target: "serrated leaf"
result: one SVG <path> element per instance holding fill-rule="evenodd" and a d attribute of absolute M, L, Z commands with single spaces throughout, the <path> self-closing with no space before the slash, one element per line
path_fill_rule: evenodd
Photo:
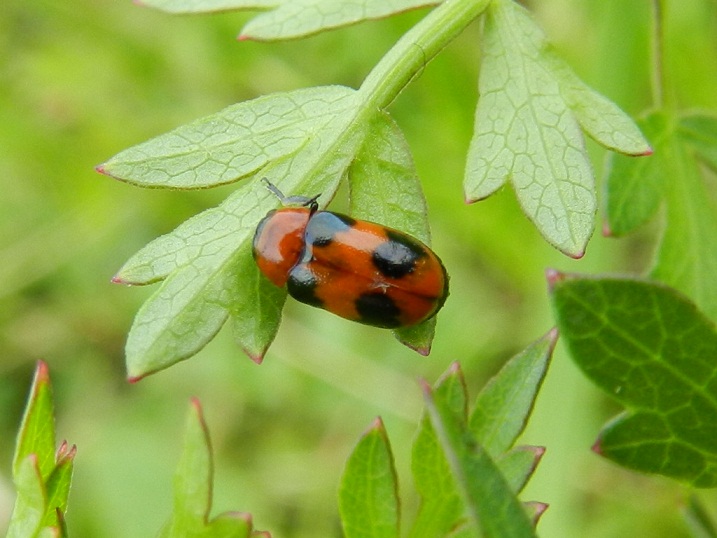
<path fill-rule="evenodd" d="M 426 202 L 407 142 L 399 128 L 387 113 L 382 113 L 375 116 L 362 147 L 349 170 L 350 210 L 352 216 L 397 229 L 417 238 L 430 246 L 430 234 Z M 394 334 L 402 343 L 424 355 L 429 354 L 435 328 L 435 317 L 416 326 L 395 330 Z"/>
<path fill-rule="evenodd" d="M 325 86 L 272 94 L 234 105 L 212 115 L 200 119 L 121 152 L 97 168 L 100 172 L 140 186 L 185 189 L 207 188 L 232 182 L 255 173 L 272 162 L 296 153 L 306 144 L 307 138 L 332 131 L 335 118 L 353 109 L 355 92 L 349 88 L 338 86 Z"/>
<path fill-rule="evenodd" d="M 30 455 L 35 455 L 38 468 L 44 480 L 49 476 L 55 465 L 55 424 L 53 399 L 48 367 L 43 361 L 38 361 L 32 387 L 30 391 L 23 418 L 17 438 L 13 464 L 13 476 L 17 475 L 20 467 Z"/>
<path fill-rule="evenodd" d="M 399 507 L 397 479 L 389 441 L 382 422 L 379 417 L 365 434 L 354 449 L 346 465 L 339 490 L 339 507 L 344 534 L 348 538 L 399 538 Z"/>
<path fill-rule="evenodd" d="M 557 339 L 557 332 L 551 331 L 532 344 L 505 364 L 501 370 L 487 383 L 478 396 L 469 423 L 470 430 L 493 458 L 498 458 L 511 448 L 524 428 L 534 405 L 536 397 L 548 368 L 549 361 Z"/>
<path fill-rule="evenodd" d="M 479 528 L 485 538 L 535 537 L 533 526 L 521 504 L 511 490 L 509 485 L 487 452 L 470 433 L 465 422 L 451 410 L 447 403 L 436 397 L 427 385 L 424 389 L 424 396 L 429 416 L 450 467 L 454 479 L 463 498 L 471 524 Z"/>
<path fill-rule="evenodd" d="M 576 275 L 553 274 L 551 278 L 553 305 L 560 331 L 574 360 L 590 379 L 628 409 L 604 428 L 595 449 L 603 455 L 624 466 L 641 471 L 661 474 L 685 481 L 697 487 L 714 487 L 717 483 L 717 378 L 717 334 L 714 323 L 697 310 L 694 304 L 677 292 L 662 285 L 636 280 L 583 278 Z"/>
<path fill-rule="evenodd" d="M 46 493 L 36 454 L 31 454 L 16 463 L 14 474 L 14 481 L 17 491 L 17 495 L 6 538 L 25 538 L 33 536 L 39 531 L 46 508 Z"/>
<path fill-rule="evenodd" d="M 463 504 L 450 471 L 449 466 L 428 416 L 424 414 L 412 448 L 411 467 L 416 489 L 421 499 L 420 507 L 409 536 L 416 538 L 444 536 L 465 518 Z M 434 397 L 443 400 L 451 411 L 463 420 L 467 420 L 467 391 L 463 375 L 458 364 L 454 363 L 434 386 Z"/>
<path fill-rule="evenodd" d="M 262 10 L 275 8 L 283 0 L 135 0 L 138 4 L 162 10 L 171 13 L 206 13 L 222 11 L 239 10 Z"/>

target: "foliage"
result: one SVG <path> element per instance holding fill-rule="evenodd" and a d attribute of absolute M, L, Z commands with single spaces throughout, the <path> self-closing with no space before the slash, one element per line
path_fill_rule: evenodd
<path fill-rule="evenodd" d="M 366 527 L 390 534 L 445 536 L 532 534 L 531 520 L 546 504 L 520 505 L 514 496 L 531 476 L 543 449 L 514 447 L 541 381 L 522 382 L 515 361 L 481 395 L 469 416 L 463 378 L 452 369 L 434 389 L 423 388 L 426 409 L 407 469 L 408 432 L 420 410 L 413 377 L 433 378 L 458 356 L 471 386 L 497 369 L 498 363 L 550 325 L 539 275 L 548 265 L 550 294 L 565 348 L 602 397 L 557 356 L 522 442 L 547 445 L 548 453 L 522 496 L 550 502 L 540 534 L 554 536 L 715 536 L 714 460 L 712 343 L 717 312 L 714 179 L 716 145 L 713 2 L 652 0 L 652 29 L 646 3 L 546 1 L 523 8 L 513 1 L 147 0 L 146 5 L 177 13 L 253 10 L 261 13 L 175 19 L 120 3 L 79 1 L 72 6 L 10 0 L 0 21 L 4 57 L 0 136 L 0 249 L 2 376 L 0 453 L 8 453 L 29 361 L 51 359 L 56 392 L 67 411 L 61 425 L 82 448 L 68 525 L 78 535 L 145 535 L 165 522 L 164 535 L 180 535 L 190 528 L 202 535 L 248 535 L 251 519 L 233 511 L 211 518 L 210 506 L 243 506 L 282 537 L 328 536 L 339 531 L 331 497 L 341 461 L 357 431 L 379 414 L 345 466 L 339 506 L 347 534 Z M 322 194 L 320 203 L 430 239 L 450 270 L 452 295 L 437 320 L 394 336 L 431 360 L 419 361 L 379 331 L 368 331 L 294 304 L 258 274 L 247 246 L 257 221 L 277 203 L 256 181 L 266 175 L 288 194 Z M 55 444 L 49 379 L 40 367 L 12 463 L 17 497 L 9 535 L 67 535 L 64 518 L 75 449 Z M 213 460 L 198 400 L 192 400 L 172 504 L 165 490 L 175 458 L 165 456 L 178 404 L 197 393 L 210 413 L 222 410 L 214 435 L 218 482 L 212 486 Z M 143 194 L 90 176 L 90 164 L 163 130 L 169 133 L 127 149 L 98 168 L 107 175 L 155 190 Z M 126 370 L 133 381 L 202 351 L 202 361 L 187 361 L 131 388 L 123 385 L 121 340 L 142 298 L 126 347 Z M 107 289 L 105 278 L 131 249 L 138 249 L 113 280 L 131 285 L 160 284 L 155 293 Z M 574 276 L 574 262 L 558 254 L 579 258 L 581 272 L 638 272 L 652 279 Z M 591 237 L 600 200 L 605 234 L 622 240 Z M 461 173 L 467 201 L 491 199 L 470 208 L 456 204 Z M 266 364 L 226 360 L 238 345 L 252 360 Z M 639 116 L 637 123 L 591 86 Z M 477 77 L 479 96 L 474 117 L 469 112 Z M 0 527 L 11 518 L 0 495 Z M 226 39 L 243 24 L 236 50 Z M 601 427 L 618 404 L 626 409 Z M 594 458 L 585 450 L 597 434 Z M 680 485 L 641 473 L 677 478 Z M 416 492 L 403 477 L 412 471 Z M 611 152 L 601 175 L 603 150 Z M 234 332 L 219 331 L 228 319 Z"/>

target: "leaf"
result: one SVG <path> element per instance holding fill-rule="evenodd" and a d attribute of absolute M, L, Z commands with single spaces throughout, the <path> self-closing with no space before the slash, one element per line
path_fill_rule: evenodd
<path fill-rule="evenodd" d="M 239 39 L 274 40 L 296 38 L 368 20 L 383 18 L 400 12 L 436 4 L 441 0 L 363 0 L 359 2 L 347 2 L 343 0 L 140 0 L 141 4 L 172 13 L 197 13 L 236 10 L 268 10 L 256 16 L 243 28 Z"/>
<path fill-rule="evenodd" d="M 465 520 L 463 503 L 458 492 L 448 464 L 428 415 L 424 414 L 412 448 L 411 466 L 416 489 L 421 499 L 420 507 L 409 536 L 417 538 L 444 536 L 459 523 Z M 434 394 L 436 398 L 440 398 L 453 412 L 463 420 L 467 420 L 467 391 L 463 375 L 458 364 L 454 363 L 435 385 Z"/>
<path fill-rule="evenodd" d="M 212 501 L 213 477 L 213 460 L 209 433 L 199 400 L 192 399 L 186 422 L 182 453 L 175 472 L 174 481 L 173 510 L 170 519 L 160 532 L 161 538 L 184 538 L 189 536 L 199 538 L 248 538 L 255 535 L 252 531 L 252 517 L 248 514 L 237 512 L 226 512 L 209 521 Z"/>
<path fill-rule="evenodd" d="M 517 494 L 523 489 L 532 475 L 545 452 L 545 448 L 530 446 L 520 446 L 509 451 L 496 460 L 496 462 L 503 476 L 513 492 Z"/>
<path fill-rule="evenodd" d="M 35 454 L 31 454 L 14 464 L 14 482 L 18 493 L 7 533 L 6 538 L 25 538 L 33 536 L 40 530 L 40 526 L 46 510 L 46 493 L 41 472 L 39 468 L 38 458 Z"/>
<path fill-rule="evenodd" d="M 692 146 L 703 160 L 714 169 L 717 169 L 717 117 L 711 114 L 705 113 L 688 113 L 680 118 L 678 127 L 681 137 Z"/>
<path fill-rule="evenodd" d="M 47 500 L 47 510 L 42 525 L 48 527 L 61 528 L 63 525 L 62 516 L 66 511 L 74 465 L 74 458 L 76 454 L 76 446 L 69 447 L 65 441 L 58 451 L 57 463 L 46 482 Z"/>
<path fill-rule="evenodd" d="M 272 94 L 234 105 L 217 113 L 195 121 L 121 152 L 98 168 L 100 172 L 140 186 L 187 189 L 206 188 L 233 182 L 255 173 L 274 161 L 294 154 L 304 146 L 308 138 L 325 135 L 345 126 L 340 122 L 335 123 L 336 117 L 354 108 L 354 90 L 339 86 L 326 86 Z"/>
<path fill-rule="evenodd" d="M 17 475 L 20 466 L 30 454 L 37 458 L 37 465 L 43 479 L 47 479 L 55 465 L 55 432 L 54 409 L 51 384 L 47 364 L 42 361 L 38 361 L 33 382 L 20 429 L 18 434 L 13 462 L 13 474 Z"/>
<path fill-rule="evenodd" d="M 348 538 L 365 537 L 382 538 L 397 538 L 399 534 L 399 512 L 397 479 L 388 438 L 382 422 L 379 417 L 355 447 L 346 465 L 339 490 L 339 507 L 344 534 Z"/>
<path fill-rule="evenodd" d="M 479 394 L 469 424 L 470 430 L 493 458 L 498 458 L 509 450 L 525 427 L 546 372 L 557 338 L 557 333 L 554 329 L 506 363 L 499 373 L 489 381 Z"/>
<path fill-rule="evenodd" d="M 427 214 L 427 205 L 408 145 L 401 131 L 388 114 L 384 113 L 374 118 L 363 146 L 349 169 L 350 203 L 350 214 L 357 218 L 379 223 L 403 231 L 430 246 L 430 232 Z M 435 317 L 416 326 L 395 330 L 394 334 L 402 343 L 424 355 L 429 355 L 435 327 Z"/>
<path fill-rule="evenodd" d="M 253 175 L 254 181 L 244 183 L 224 203 L 195 217 L 141 250 L 124 265 L 112 281 L 127 284 L 146 284 L 166 280 L 139 311 L 130 333 L 126 349 L 128 374 L 132 381 L 182 360 L 199 351 L 215 335 L 231 312 L 236 322 L 235 335 L 251 358 L 259 362 L 277 328 L 283 295 L 266 293 L 258 301 L 244 294 L 265 292 L 253 266 L 244 283 L 235 277 L 234 270 L 246 270 L 248 246 L 258 222 L 279 203 L 256 179 L 267 177 L 289 196 L 322 194 L 318 205 L 325 207 L 360 150 L 375 116 L 395 99 L 396 95 L 443 47 L 484 10 L 489 1 L 443 3 L 409 31 L 379 63 L 357 91 L 339 87 L 316 88 L 273 95 L 243 103 L 126 150 L 99 167 L 99 171 L 139 185 L 160 187 L 195 188 L 214 186 Z M 424 354 L 430 348 L 431 322 L 400 334 L 401 339 Z M 392 146 L 405 143 L 394 135 L 388 138 Z M 394 148 L 387 149 L 401 159 L 406 160 Z M 256 335 L 251 320 L 257 320 Z"/>
<path fill-rule="evenodd" d="M 173 513 L 170 521 L 161 535 L 168 538 L 199 534 L 207 524 L 212 499 L 213 464 L 209 436 L 203 417 L 201 407 L 198 400 L 194 399 L 191 404 L 186 423 L 182 454 L 176 469 L 174 479 L 174 492 Z"/>
<path fill-rule="evenodd" d="M 535 537 L 532 524 L 521 504 L 489 455 L 469 431 L 466 424 L 450 408 L 447 403 L 435 397 L 429 387 L 424 386 L 424 396 L 429 417 L 448 461 L 454 479 L 462 496 L 472 525 L 478 527 L 485 538 Z"/>
<path fill-rule="evenodd" d="M 699 167 L 691 152 L 692 147 L 710 163 L 710 151 L 717 153 L 717 139 L 713 130 L 717 129 L 717 122 L 714 118 L 691 115 L 684 118 L 674 118 L 664 112 L 656 112 L 647 117 L 641 124 L 653 138 L 655 153 L 644 166 L 616 155 L 607 180 L 608 192 L 608 227 L 616 236 L 630 231 L 653 215 L 660 201 L 666 205 L 665 224 L 650 276 L 677 288 L 690 296 L 705 313 L 713 319 L 717 319 L 717 280 L 713 279 L 717 271 L 717 208 L 707 189 Z"/>
<path fill-rule="evenodd" d="M 130 259 L 115 277 L 114 282 L 147 283 L 166 278 L 162 286 L 140 309 L 129 335 L 126 349 L 128 374 L 134 380 L 187 358 L 199 351 L 217 332 L 238 302 L 245 307 L 240 316 L 234 311 L 237 320 L 256 319 L 262 328 L 262 335 L 247 335 L 246 329 L 238 330 L 236 336 L 244 338 L 242 345 L 254 359 L 259 359 L 274 332 L 279 319 L 281 294 L 265 295 L 266 300 L 258 301 L 254 296 L 238 298 L 243 294 L 256 292 L 258 269 L 248 262 L 250 242 L 257 224 L 269 210 L 276 208 L 279 202 L 259 181 L 241 185 L 225 202 L 190 219 L 174 231 L 154 241 Z M 363 134 L 359 127 L 344 128 L 341 118 L 321 135 L 315 137 L 297 154 L 275 162 L 262 170 L 271 178 L 286 178 L 279 186 L 288 192 L 324 193 L 323 199 L 331 199 L 340 179 L 349 165 Z M 237 269 L 250 267 L 252 272 L 245 283 L 237 273 Z"/>
<path fill-rule="evenodd" d="M 606 216 L 607 220 L 606 233 L 616 236 L 625 235 L 643 224 L 655 214 L 664 195 L 666 177 L 663 171 L 664 160 L 663 149 L 670 136 L 671 121 L 664 113 L 654 112 L 638 120 L 638 124 L 656 150 L 649 158 L 637 159 L 616 155 L 610 155 L 606 169 Z"/>
<path fill-rule="evenodd" d="M 474 136 L 469 147 L 464 188 L 467 201 L 472 202 L 489 197 L 510 178 L 524 212 L 551 244 L 572 257 L 581 257 L 593 230 L 596 205 L 594 178 L 578 121 L 600 142 L 618 151 L 643 153 L 650 150 L 630 119 L 616 107 L 592 92 L 549 52 L 544 35 L 522 7 L 508 0 L 495 0 L 488 8 L 483 39 L 483 58 L 479 82 L 480 96 L 476 112 Z M 589 108 L 597 114 L 587 113 Z"/>
<path fill-rule="evenodd" d="M 274 285 L 258 271 L 251 254 L 246 252 L 239 255 L 235 268 L 236 278 L 238 288 L 234 297 L 229 303 L 230 313 L 233 324 L 235 339 L 249 357 L 260 364 L 266 351 L 278 332 L 282 311 L 287 295 L 287 291 Z"/>
<path fill-rule="evenodd" d="M 272 40 L 287 39 L 306 36 L 322 31 L 357 23 L 362 21 L 383 18 L 405 11 L 439 3 L 441 0 L 363 0 L 359 2 L 347 2 L 343 0 L 283 0 L 275 9 L 254 17 L 242 30 L 239 39 Z"/>
<path fill-rule="evenodd" d="M 645 281 L 617 279 L 599 279 L 554 273 L 550 275 L 553 306 L 560 331 L 574 360 L 590 379 L 628 409 L 603 428 L 595 448 L 602 455 L 624 466 L 644 472 L 660 474 L 685 481 L 697 487 L 714 487 L 717 483 L 717 378 L 717 336 L 714 323 L 697 310 L 694 304 L 677 292 L 665 286 Z"/>

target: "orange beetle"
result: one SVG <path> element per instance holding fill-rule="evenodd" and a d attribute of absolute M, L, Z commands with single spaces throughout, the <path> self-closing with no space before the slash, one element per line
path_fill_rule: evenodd
<path fill-rule="evenodd" d="M 400 231 L 367 221 L 356 220 L 343 214 L 318 210 L 317 196 L 310 198 L 298 196 L 286 197 L 265 178 L 266 185 L 287 207 L 270 211 L 257 227 L 253 242 L 253 255 L 260 270 L 271 282 L 280 287 L 287 286 L 290 295 L 301 302 L 324 309 L 350 320 L 382 328 L 396 328 L 414 325 L 435 316 L 448 297 L 448 276 L 441 261 L 430 248 L 418 240 Z"/>

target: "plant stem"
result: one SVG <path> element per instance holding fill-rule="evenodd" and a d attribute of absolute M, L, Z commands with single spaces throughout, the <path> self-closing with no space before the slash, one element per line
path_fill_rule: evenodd
<path fill-rule="evenodd" d="M 367 76 L 359 91 L 364 95 L 366 108 L 372 111 L 386 108 L 397 96 L 400 92 L 425 66 L 441 50 L 486 9 L 491 0 L 445 0 L 403 36 Z"/>
<path fill-rule="evenodd" d="M 653 20 L 652 45 L 652 79 L 651 84 L 653 104 L 655 108 L 660 109 L 664 107 L 665 76 L 664 61 L 664 9 L 663 0 L 652 0 Z"/>

